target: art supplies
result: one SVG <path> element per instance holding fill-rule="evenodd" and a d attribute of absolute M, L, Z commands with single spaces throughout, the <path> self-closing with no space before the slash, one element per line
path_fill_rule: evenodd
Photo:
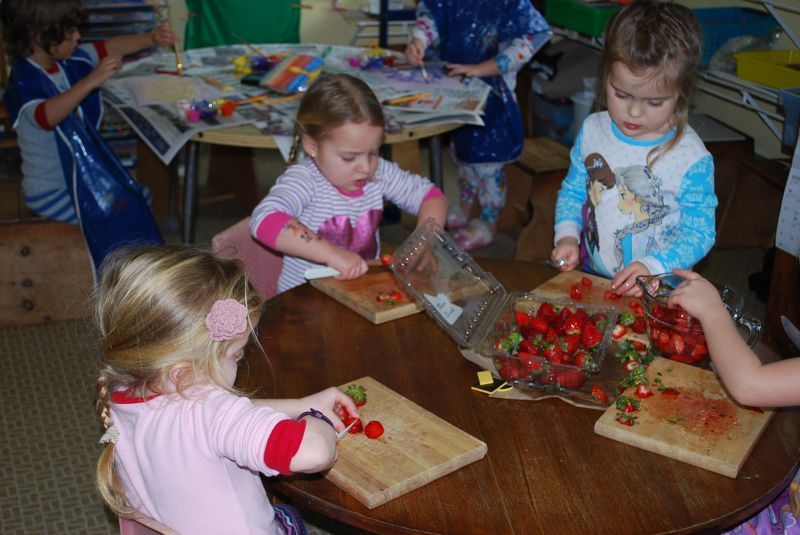
<path fill-rule="evenodd" d="M 384 105 L 397 105 L 415 101 L 431 97 L 433 95 L 428 92 L 424 92 L 386 100 L 381 103 Z"/>
<path fill-rule="evenodd" d="M 268 89 L 284 94 L 304 93 L 320 73 L 324 64 L 324 60 L 316 56 L 305 54 L 297 54 L 285 58 L 262 78 L 260 85 Z"/>

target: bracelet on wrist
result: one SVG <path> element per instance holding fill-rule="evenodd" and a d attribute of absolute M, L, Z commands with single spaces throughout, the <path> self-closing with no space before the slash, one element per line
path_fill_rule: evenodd
<path fill-rule="evenodd" d="M 305 417 L 310 416 L 316 418 L 325 422 L 335 429 L 335 427 L 332 421 L 320 411 L 313 408 L 310 408 L 309 410 L 302 413 L 295 419 L 299 421 Z"/>

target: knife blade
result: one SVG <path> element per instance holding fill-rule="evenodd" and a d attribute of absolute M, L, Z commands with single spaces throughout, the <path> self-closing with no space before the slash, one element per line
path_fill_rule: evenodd
<path fill-rule="evenodd" d="M 341 273 L 331 267 L 323 266 L 325 267 L 310 268 L 306 269 L 304 273 L 305 278 L 309 280 L 328 277 L 333 277 L 337 276 Z"/>
<path fill-rule="evenodd" d="M 800 331 L 787 317 L 782 315 L 781 318 L 781 322 L 786 333 L 789 338 L 795 346 L 796 348 L 800 349 Z"/>
<path fill-rule="evenodd" d="M 337 434 L 337 441 L 343 438 L 348 432 L 356 423 L 360 421 L 359 419 L 355 419 L 343 430 Z"/>

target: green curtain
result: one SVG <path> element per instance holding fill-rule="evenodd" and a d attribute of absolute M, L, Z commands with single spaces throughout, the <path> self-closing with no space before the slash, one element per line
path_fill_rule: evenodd
<path fill-rule="evenodd" d="M 191 14 L 187 22 L 184 44 L 185 49 L 240 43 L 240 38 L 252 44 L 265 43 L 299 43 L 300 10 L 296 7 L 301 0 L 186 0 L 187 11 Z"/>

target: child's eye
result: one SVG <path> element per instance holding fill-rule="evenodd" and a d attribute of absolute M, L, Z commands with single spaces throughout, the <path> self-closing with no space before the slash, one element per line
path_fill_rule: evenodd
<path fill-rule="evenodd" d="M 342 157 L 343 161 L 348 162 L 353 162 L 355 159 L 355 157 L 349 156 L 344 156 Z"/>
<path fill-rule="evenodd" d="M 657 108 L 662 106 L 664 101 L 658 100 L 656 101 L 648 101 L 648 104 L 653 107 L 655 107 Z"/>
<path fill-rule="evenodd" d="M 373 151 L 369 152 L 369 157 L 377 157 L 379 156 L 379 152 L 376 150 L 377 151 Z"/>
<path fill-rule="evenodd" d="M 628 95 L 619 91 L 615 91 L 615 97 L 620 99 L 624 99 L 628 98 Z"/>

